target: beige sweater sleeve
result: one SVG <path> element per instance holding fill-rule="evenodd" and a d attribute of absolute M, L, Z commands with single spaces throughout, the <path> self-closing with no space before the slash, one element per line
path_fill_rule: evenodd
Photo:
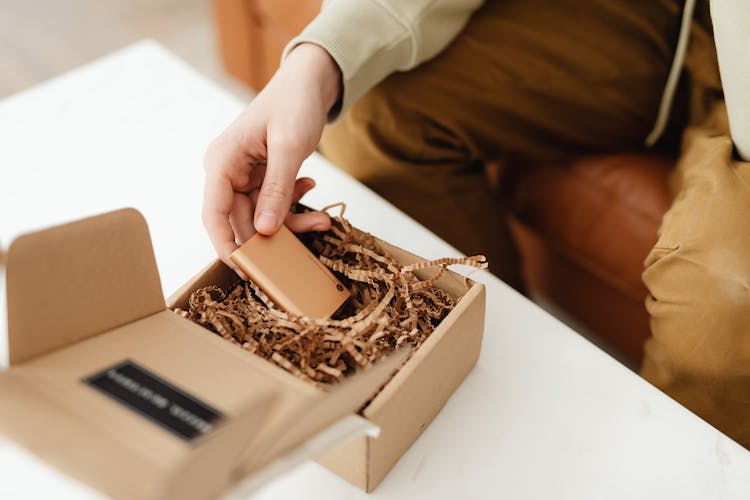
<path fill-rule="evenodd" d="M 732 138 L 740 155 L 750 162 L 750 2 L 746 0 L 712 0 L 710 6 L 720 72 L 728 113 L 729 122 Z"/>
<path fill-rule="evenodd" d="M 411 69 L 442 51 L 464 26 L 473 12 L 482 4 L 483 0 L 326 0 L 320 13 L 305 29 L 285 47 L 283 58 L 298 44 L 308 42 L 318 44 L 327 50 L 340 67 L 343 78 L 342 114 L 360 96 L 391 73 Z"/>

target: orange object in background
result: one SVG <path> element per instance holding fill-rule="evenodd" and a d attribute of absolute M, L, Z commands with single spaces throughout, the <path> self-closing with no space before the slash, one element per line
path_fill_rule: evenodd
<path fill-rule="evenodd" d="M 291 1 L 269 0 L 214 0 L 214 9 L 220 50 L 223 64 L 228 72 L 258 91 L 265 85 L 278 67 L 283 49 L 286 43 L 304 28 L 320 9 L 321 4 L 320 0 Z"/>

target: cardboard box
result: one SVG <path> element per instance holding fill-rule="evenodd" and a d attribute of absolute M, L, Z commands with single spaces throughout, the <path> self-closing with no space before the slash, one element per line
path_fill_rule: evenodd
<path fill-rule="evenodd" d="M 256 484 L 299 459 L 341 442 L 346 420 L 388 382 L 360 413 L 381 428 L 380 439 L 360 438 L 327 452 L 320 462 L 363 489 L 372 490 L 431 420 L 476 361 L 480 347 L 484 313 L 484 288 L 450 272 L 437 285 L 461 301 L 405 365 L 406 353 L 401 351 L 325 392 L 169 311 L 164 301 L 146 223 L 137 211 L 126 209 L 19 237 L 9 248 L 6 265 L 7 307 L 10 369 L 0 375 L 0 432 L 66 473 L 116 498 L 210 498 L 239 484 Z M 182 306 L 193 289 L 209 284 L 222 285 L 235 278 L 224 265 L 216 261 L 173 296 L 168 306 Z M 419 259 L 399 249 L 388 247 L 401 262 L 413 262 Z"/>
<path fill-rule="evenodd" d="M 461 299 L 425 342 L 416 350 L 408 361 L 367 406 L 360 410 L 360 414 L 380 428 L 379 437 L 363 436 L 328 451 L 318 458 L 318 462 L 348 481 L 368 492 L 374 489 L 432 420 L 476 363 L 481 347 L 485 313 L 485 287 L 449 270 L 435 284 L 446 292 L 453 298 Z M 237 279 L 235 274 L 220 261 L 216 261 L 198 274 L 168 299 L 168 307 L 187 310 L 189 294 L 200 288 L 214 284 L 228 291 Z M 425 260 L 376 238 L 388 253 L 404 266 Z M 424 280 L 436 271 L 429 270 L 424 273 L 415 272 Z"/>

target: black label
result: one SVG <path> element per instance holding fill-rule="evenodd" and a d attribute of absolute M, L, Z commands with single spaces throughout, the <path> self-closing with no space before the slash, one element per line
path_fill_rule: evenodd
<path fill-rule="evenodd" d="M 188 441 L 212 432 L 218 422 L 223 416 L 219 411 L 171 384 L 131 360 L 126 360 L 121 363 L 85 378 L 84 382 L 171 432 Z"/>

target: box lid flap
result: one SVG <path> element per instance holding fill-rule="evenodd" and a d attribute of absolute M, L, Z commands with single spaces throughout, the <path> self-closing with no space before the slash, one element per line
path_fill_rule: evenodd
<path fill-rule="evenodd" d="M 142 215 L 134 209 L 122 209 L 116 211 L 21 236 L 12 243 L 7 254 L 6 282 L 7 292 L 8 347 L 10 364 L 17 364 L 47 352 L 163 310 L 165 304 L 147 225 Z"/>
<path fill-rule="evenodd" d="M 324 392 L 316 398 L 300 402 L 293 407 L 288 407 L 276 413 L 270 425 L 266 426 L 259 440 L 249 449 L 250 455 L 241 461 L 237 469 L 237 476 L 241 478 L 273 462 L 300 445 L 308 439 L 348 414 L 355 413 L 383 387 L 392 376 L 405 362 L 411 351 L 407 348 L 403 348 L 338 384 L 329 392 Z"/>

